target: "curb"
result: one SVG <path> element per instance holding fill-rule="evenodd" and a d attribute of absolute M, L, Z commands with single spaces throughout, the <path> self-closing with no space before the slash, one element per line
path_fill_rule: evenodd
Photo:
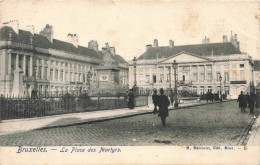
<path fill-rule="evenodd" d="M 153 111 L 148 111 L 150 112 L 136 112 L 132 114 L 119 116 L 104 117 L 100 118 L 95 118 L 91 119 L 81 122 L 74 123 L 61 125 L 53 126 L 48 126 L 40 128 L 34 129 L 35 130 L 42 130 L 52 128 L 56 128 L 72 126 L 79 125 L 87 124 L 91 124 L 99 122 L 109 121 L 112 120 L 125 118 L 137 116 L 149 114 L 153 114 Z M 205 105 L 218 103 L 222 103 L 219 101 L 217 102 L 211 102 L 199 104 L 193 105 L 188 105 L 183 107 L 171 108 L 170 107 L 169 111 L 175 110 L 188 108 L 193 107 Z M 221 101 L 224 102 L 235 101 L 233 100 L 224 100 L 226 101 Z"/>

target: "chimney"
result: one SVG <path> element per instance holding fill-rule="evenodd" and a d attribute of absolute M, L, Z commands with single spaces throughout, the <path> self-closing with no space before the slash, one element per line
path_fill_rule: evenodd
<path fill-rule="evenodd" d="M 210 43 L 210 39 L 205 36 L 204 40 L 203 38 L 202 40 L 202 44 L 209 44 Z"/>
<path fill-rule="evenodd" d="M 146 45 L 146 51 L 148 51 L 151 47 L 152 49 L 152 45 L 150 44 L 148 45 Z"/>
<path fill-rule="evenodd" d="M 92 49 L 96 51 L 98 51 L 98 45 L 97 41 L 91 40 L 88 44 L 88 48 Z"/>
<path fill-rule="evenodd" d="M 115 47 L 110 47 L 110 51 L 112 55 L 115 55 Z"/>
<path fill-rule="evenodd" d="M 240 50 L 240 44 L 237 39 L 237 34 L 233 34 L 235 35 L 233 37 L 232 32 L 231 30 L 231 36 L 232 34 L 230 42 L 239 50 Z"/>
<path fill-rule="evenodd" d="M 152 46 L 157 47 L 158 47 L 158 40 L 156 39 L 154 39 L 154 45 Z"/>
<path fill-rule="evenodd" d="M 7 24 L 11 27 L 12 27 L 13 30 L 18 34 L 19 34 L 19 21 L 17 20 L 12 20 L 7 23 L 3 23 L 5 24 Z"/>
<path fill-rule="evenodd" d="M 173 40 L 169 40 L 169 45 L 172 49 L 174 46 L 174 41 Z"/>
<path fill-rule="evenodd" d="M 69 33 L 67 36 L 67 41 L 72 44 L 77 48 L 78 48 L 78 35 L 77 34 L 73 34 Z"/>
<path fill-rule="evenodd" d="M 39 34 L 46 37 L 50 42 L 53 42 L 53 27 L 48 24 L 46 24 L 45 28 L 42 30 L 41 30 Z"/>
<path fill-rule="evenodd" d="M 223 42 L 228 42 L 228 40 L 227 35 L 223 35 Z"/>
<path fill-rule="evenodd" d="M 26 30 L 32 32 L 30 33 L 34 34 L 34 26 L 32 25 L 27 25 L 26 28 Z"/>

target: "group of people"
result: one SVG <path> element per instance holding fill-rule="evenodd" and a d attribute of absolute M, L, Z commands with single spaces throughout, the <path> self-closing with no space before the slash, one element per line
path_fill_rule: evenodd
<path fill-rule="evenodd" d="M 245 95 L 244 96 L 243 91 L 241 91 L 241 93 L 238 97 L 237 101 L 239 104 L 239 108 L 241 108 L 241 112 L 245 112 L 246 108 L 249 108 L 250 109 L 250 113 L 254 113 L 254 109 L 256 102 L 256 95 L 254 93 L 250 93 L 250 96 L 248 93 Z"/>

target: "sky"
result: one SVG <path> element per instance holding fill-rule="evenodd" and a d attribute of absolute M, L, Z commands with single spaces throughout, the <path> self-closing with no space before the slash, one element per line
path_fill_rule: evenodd
<path fill-rule="evenodd" d="M 169 40 L 173 40 L 176 45 L 200 44 L 202 39 L 206 36 L 210 38 L 211 43 L 218 42 L 222 42 L 222 36 L 227 34 L 229 39 L 231 31 L 237 34 L 240 42 L 241 52 L 247 52 L 254 59 L 260 59 L 260 52 L 259 47 L 260 43 L 259 20 L 259 6 L 258 1 L 235 1 L 221 0 L 215 1 L 195 0 L 191 1 L 171 0 L 143 0 L 139 1 L 121 0 L 112 1 L 104 0 L 99 1 L 91 0 L 4 0 L 0 0 L 0 19 L 1 23 L 11 20 L 18 20 L 22 30 L 28 25 L 34 25 L 36 34 L 45 27 L 46 23 L 52 25 L 54 29 L 54 38 L 66 41 L 67 33 L 77 33 L 79 37 L 79 45 L 86 46 L 90 40 L 98 40 L 99 48 L 104 47 L 106 42 L 115 47 L 117 53 L 127 60 L 131 60 L 135 57 L 138 57 L 145 52 L 147 44 L 153 44 L 153 39 L 158 39 L 159 46 L 169 46 Z"/>

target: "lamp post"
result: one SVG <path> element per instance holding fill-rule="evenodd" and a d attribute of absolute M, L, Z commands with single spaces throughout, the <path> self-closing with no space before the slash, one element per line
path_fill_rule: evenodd
<path fill-rule="evenodd" d="M 219 78 L 220 82 L 220 101 L 222 101 L 222 95 L 221 82 L 222 78 L 220 74 Z"/>
<path fill-rule="evenodd" d="M 134 72 L 134 86 L 136 87 L 137 86 L 136 75 L 136 68 L 137 60 L 135 56 L 133 60 Z"/>
<path fill-rule="evenodd" d="M 88 79 L 89 91 L 90 89 L 90 79 L 92 74 L 89 70 L 87 74 Z"/>
<path fill-rule="evenodd" d="M 170 92 L 169 90 L 170 94 L 170 98 L 171 106 L 173 106 L 173 92 L 171 88 L 171 67 L 172 66 L 168 67 L 169 73 L 169 88 Z"/>
<path fill-rule="evenodd" d="M 177 74 L 176 71 L 178 66 L 177 65 L 176 60 L 174 60 L 172 66 L 173 64 L 174 71 L 175 85 L 174 94 L 175 92 L 175 100 L 174 107 L 178 107 L 178 103 L 177 92 L 177 76 L 176 78 Z"/>

